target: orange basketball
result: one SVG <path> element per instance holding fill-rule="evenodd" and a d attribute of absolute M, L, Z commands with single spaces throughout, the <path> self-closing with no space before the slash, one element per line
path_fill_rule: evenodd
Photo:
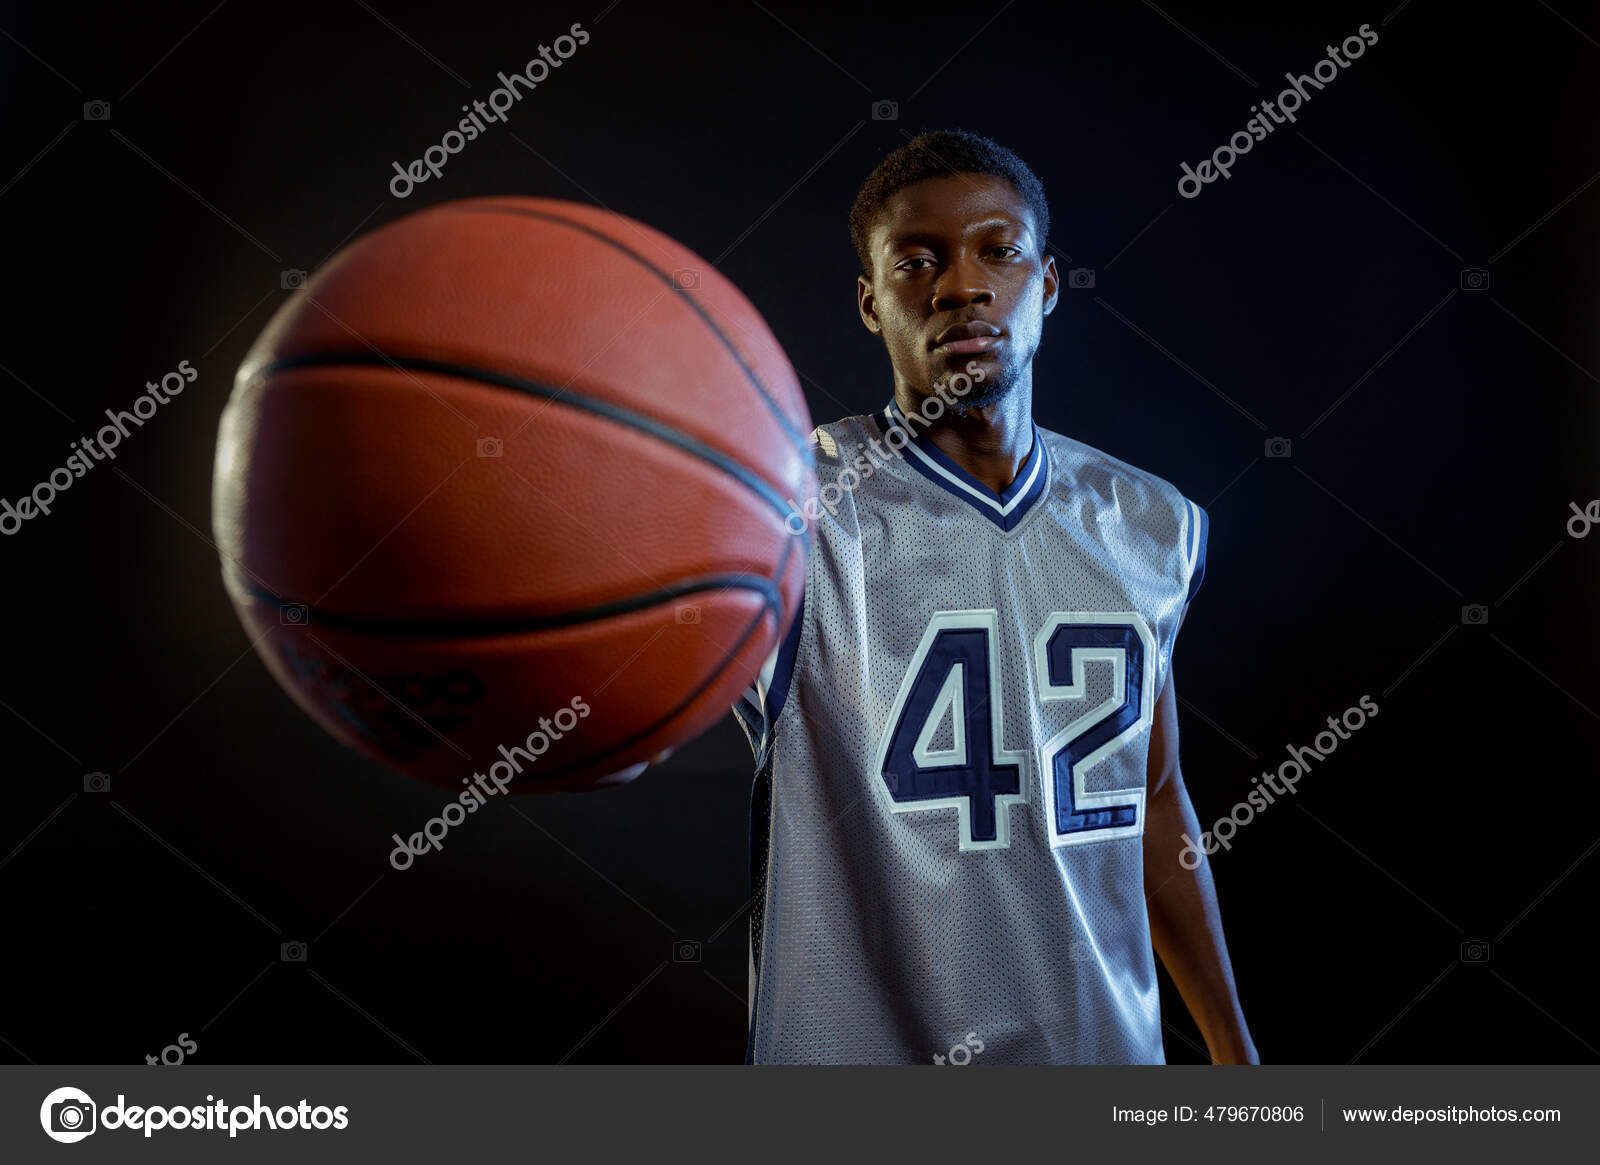
<path fill-rule="evenodd" d="M 788 360 L 753 305 L 705 261 L 663 234 L 625 217 L 566 201 L 502 197 L 443 203 L 380 228 L 344 248 L 284 303 L 245 358 L 221 421 L 214 481 L 214 525 L 229 597 L 268 668 L 298 704 L 343 744 L 414 777 L 455 789 L 478 773 L 510 793 L 586 788 L 698 735 L 727 712 L 789 627 L 803 591 L 807 547 L 784 520 L 815 489 L 807 409 Z"/>

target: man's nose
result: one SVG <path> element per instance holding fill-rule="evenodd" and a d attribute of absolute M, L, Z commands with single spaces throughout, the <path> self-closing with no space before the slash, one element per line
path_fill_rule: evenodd
<path fill-rule="evenodd" d="M 952 262 L 935 285 L 934 308 L 938 312 L 956 310 L 974 304 L 988 304 L 994 301 L 993 289 L 981 264 L 970 260 L 959 259 Z"/>

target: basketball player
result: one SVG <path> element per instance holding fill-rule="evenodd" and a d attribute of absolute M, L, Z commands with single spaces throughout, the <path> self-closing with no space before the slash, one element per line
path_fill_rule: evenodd
<path fill-rule="evenodd" d="M 862 270 L 857 290 L 861 322 L 884 342 L 893 371 L 893 398 L 881 412 L 821 426 L 812 434 L 823 503 L 806 506 L 813 548 L 802 609 L 756 685 L 736 710 L 758 758 L 752 809 L 751 1006 L 746 1060 L 757 1063 L 1164 1063 L 1155 955 L 1166 965 L 1217 1063 L 1258 1062 L 1237 997 L 1208 865 L 1185 869 L 1179 855 L 1200 829 L 1180 772 L 1172 660 L 1175 639 L 1204 572 L 1207 515 L 1166 481 L 1034 423 L 1032 361 L 1060 288 L 1042 185 L 1023 160 L 987 139 L 959 132 L 927 133 L 884 159 L 858 194 L 849 222 Z"/>

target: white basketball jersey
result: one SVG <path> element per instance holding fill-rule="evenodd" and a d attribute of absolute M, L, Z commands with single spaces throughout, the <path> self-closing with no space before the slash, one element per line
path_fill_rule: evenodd
<path fill-rule="evenodd" d="M 998 496 L 914 431 L 893 407 L 819 427 L 812 435 L 825 508 L 816 513 L 804 602 L 787 639 L 736 711 L 754 745 L 758 773 L 752 799 L 751 1009 L 747 1058 L 756 1063 L 1164 1063 L 1157 984 L 1142 879 L 1147 754 L 1154 704 L 1166 681 L 1177 624 L 1203 573 L 1207 515 L 1169 484 L 1077 441 L 1040 428 L 1012 486 Z"/>

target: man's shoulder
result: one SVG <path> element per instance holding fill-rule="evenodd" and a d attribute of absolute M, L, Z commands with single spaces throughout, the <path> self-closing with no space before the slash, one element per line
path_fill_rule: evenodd
<path fill-rule="evenodd" d="M 1077 520 L 1088 514 L 1095 525 L 1113 521 L 1124 531 L 1125 543 L 1163 563 L 1177 563 L 1189 598 L 1193 597 L 1203 577 L 1210 515 L 1166 479 L 1113 456 L 1086 443 L 1042 428 L 1038 430 L 1049 452 L 1052 466 L 1052 495 L 1065 505 L 1056 512 L 1070 514 Z"/>
<path fill-rule="evenodd" d="M 1039 426 L 1038 431 L 1049 453 L 1053 470 L 1052 492 L 1069 495 L 1086 491 L 1123 507 L 1148 508 L 1153 507 L 1174 511 L 1194 505 L 1168 480 L 1077 439 Z"/>
<path fill-rule="evenodd" d="M 824 465 L 848 465 L 859 451 L 880 434 L 876 417 L 870 413 L 845 417 L 819 425 L 812 431 L 810 439 L 814 456 L 818 462 L 819 478 Z"/>

